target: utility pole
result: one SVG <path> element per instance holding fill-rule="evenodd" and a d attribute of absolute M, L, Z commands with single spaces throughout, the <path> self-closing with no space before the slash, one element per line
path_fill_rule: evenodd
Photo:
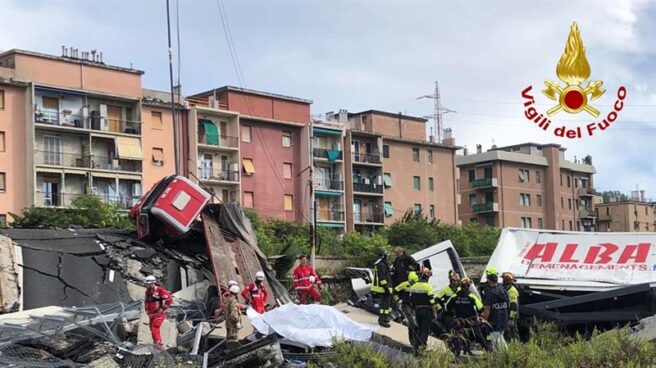
<path fill-rule="evenodd" d="M 311 248 L 310 263 L 312 267 L 315 267 L 316 252 L 317 244 L 317 233 L 316 229 L 317 215 L 316 202 L 314 190 L 314 171 L 313 148 L 313 131 L 314 121 L 315 120 L 311 119 L 310 126 L 310 145 L 309 149 L 310 169 L 310 177 L 309 181 L 310 189 L 310 197 L 312 220 L 310 226 L 310 234 Z"/>
<path fill-rule="evenodd" d="M 175 103 L 173 72 L 172 51 L 171 31 L 170 16 L 170 11 L 169 0 L 166 1 L 167 23 L 168 45 L 169 70 L 170 72 L 170 83 L 171 105 L 171 110 L 173 122 L 174 141 L 175 173 L 178 174 L 180 173 L 179 168 L 179 151 L 178 124 Z"/>
<path fill-rule="evenodd" d="M 439 85 L 437 81 L 435 81 L 435 88 L 434 93 L 430 95 L 426 95 L 418 97 L 417 99 L 429 98 L 434 100 L 434 114 L 432 115 L 424 116 L 424 118 L 431 119 L 434 121 L 433 132 L 437 139 L 437 143 L 442 143 L 443 137 L 444 126 L 443 125 L 443 113 L 455 113 L 456 111 L 451 110 L 442 106 Z"/>

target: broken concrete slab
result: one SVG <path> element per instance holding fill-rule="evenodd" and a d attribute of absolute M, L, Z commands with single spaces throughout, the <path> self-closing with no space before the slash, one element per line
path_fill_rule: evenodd
<path fill-rule="evenodd" d="M 150 248 L 146 248 L 135 247 L 131 248 L 130 249 L 130 250 L 134 256 L 140 259 L 147 259 L 152 257 L 156 255 L 157 253 L 154 249 Z"/>
<path fill-rule="evenodd" d="M 163 323 L 160 330 L 161 332 L 162 343 L 165 349 L 177 347 L 177 337 L 178 333 L 177 329 L 176 322 L 170 318 L 166 318 Z M 153 343 L 151 332 L 149 326 L 149 317 L 145 311 L 140 314 L 138 327 L 137 344 L 142 345 L 147 344 L 152 345 Z"/>
<path fill-rule="evenodd" d="M 378 328 L 373 334 L 373 341 L 379 342 L 389 346 L 398 347 L 406 350 L 413 349 L 409 339 L 407 326 L 394 322 L 390 322 L 391 328 Z M 364 324 L 369 324 L 378 325 L 378 316 L 365 310 L 342 303 L 333 306 L 338 310 L 345 314 L 354 321 Z M 438 350 L 447 351 L 446 344 L 442 341 L 429 335 L 427 350 Z"/>
<path fill-rule="evenodd" d="M 143 300 L 145 296 L 145 294 L 146 288 L 140 285 L 128 281 L 126 284 L 127 290 L 131 300 L 135 301 L 138 300 Z"/>
<path fill-rule="evenodd" d="M 0 235 L 0 313 L 10 313 L 18 310 L 20 306 L 21 282 L 20 271 L 19 266 L 20 248 L 17 249 L 10 238 Z"/>
<path fill-rule="evenodd" d="M 119 364 L 115 361 L 109 356 L 104 356 L 101 358 L 88 363 L 87 367 L 92 368 L 120 368 Z"/>
<path fill-rule="evenodd" d="M 630 336 L 639 339 L 644 339 L 650 341 L 656 340 L 656 316 L 652 316 L 643 319 L 639 321 L 639 324 L 631 328 Z"/>
<path fill-rule="evenodd" d="M 207 294 L 207 290 L 211 283 L 207 280 L 203 280 L 203 281 L 190 286 L 179 291 L 174 293 L 173 294 L 175 300 L 184 300 L 192 302 L 200 301 L 200 302 L 204 301 Z"/>
<path fill-rule="evenodd" d="M 142 267 L 142 263 L 136 260 L 131 259 L 127 259 L 127 267 L 126 271 L 128 276 L 136 280 L 140 280 L 144 277 L 141 272 Z"/>

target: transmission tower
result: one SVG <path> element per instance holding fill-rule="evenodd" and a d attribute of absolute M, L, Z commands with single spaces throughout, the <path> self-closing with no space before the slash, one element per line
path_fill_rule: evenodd
<path fill-rule="evenodd" d="M 418 97 L 417 99 L 429 98 L 434 100 L 434 115 L 423 116 L 425 118 L 433 120 L 434 125 L 432 130 L 436 135 L 438 144 L 442 142 L 444 129 L 443 122 L 443 113 L 453 113 L 457 112 L 444 107 L 441 103 L 441 99 L 440 94 L 439 85 L 437 81 L 435 81 L 435 89 L 434 93 L 430 95 L 426 95 Z"/>

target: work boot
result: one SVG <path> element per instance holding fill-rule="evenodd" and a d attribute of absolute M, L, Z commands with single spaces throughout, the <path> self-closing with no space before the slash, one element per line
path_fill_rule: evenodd
<path fill-rule="evenodd" d="M 387 328 L 391 327 L 389 319 L 383 317 L 379 317 L 378 322 L 380 326 Z"/>

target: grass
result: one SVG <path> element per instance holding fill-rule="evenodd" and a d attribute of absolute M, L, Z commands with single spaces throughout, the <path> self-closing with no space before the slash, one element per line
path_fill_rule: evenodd
<path fill-rule="evenodd" d="M 543 324 L 533 330 L 527 343 L 510 342 L 508 349 L 497 354 L 485 353 L 481 356 L 463 361 L 457 361 L 451 353 L 439 352 L 424 352 L 404 365 L 400 365 L 386 356 L 373 351 L 370 347 L 340 342 L 335 344 L 336 354 L 319 362 L 318 367 L 361 367 L 382 368 L 397 367 L 418 368 L 459 367 L 486 368 L 511 367 L 559 368 L 652 367 L 656 366 L 656 343 L 631 338 L 626 329 L 618 329 L 603 333 L 594 332 L 588 339 L 582 336 L 567 336 L 560 333 L 554 324 Z"/>

